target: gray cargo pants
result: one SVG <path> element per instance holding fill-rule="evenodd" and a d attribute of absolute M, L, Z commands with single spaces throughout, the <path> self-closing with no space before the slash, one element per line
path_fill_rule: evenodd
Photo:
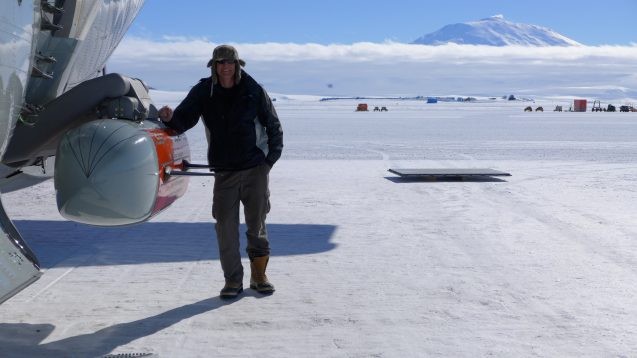
<path fill-rule="evenodd" d="M 241 283 L 243 279 L 243 267 L 241 263 L 239 226 L 240 222 L 239 208 L 241 203 L 243 204 L 246 227 L 247 244 L 246 251 L 250 258 L 269 255 L 270 251 L 265 222 L 266 216 L 270 209 L 268 180 L 270 168 L 266 163 L 256 167 L 239 171 L 217 172 L 215 176 L 213 195 L 212 215 L 216 222 L 215 226 L 217 237 L 221 264 L 224 274 L 225 280 L 229 282 Z"/>

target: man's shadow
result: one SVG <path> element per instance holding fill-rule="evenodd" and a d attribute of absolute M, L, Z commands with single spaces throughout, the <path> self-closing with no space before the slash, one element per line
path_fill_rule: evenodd
<path fill-rule="evenodd" d="M 44 357 L 48 358 L 59 357 L 100 357 L 108 354 L 118 347 L 140 338 L 151 335 L 175 324 L 185 319 L 214 310 L 223 306 L 238 301 L 240 297 L 234 300 L 223 300 L 218 297 L 213 297 L 166 311 L 157 315 L 130 322 L 115 324 L 92 333 L 75 336 L 44 344 L 39 344 L 54 331 L 55 326 L 50 324 L 8 323 L 0 323 L 0 345 L 3 358 Z"/>

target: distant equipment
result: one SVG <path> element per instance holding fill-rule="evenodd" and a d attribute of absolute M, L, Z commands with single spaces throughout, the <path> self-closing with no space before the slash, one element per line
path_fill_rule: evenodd
<path fill-rule="evenodd" d="M 531 106 L 526 106 L 528 107 L 525 107 L 524 111 L 527 112 L 532 112 L 533 110 Z"/>
<path fill-rule="evenodd" d="M 544 111 L 542 106 L 538 106 L 540 107 L 537 107 L 535 111 L 538 112 L 536 111 L 542 112 Z"/>
<path fill-rule="evenodd" d="M 357 106 L 356 111 L 368 111 L 368 105 L 365 103 L 359 103 Z"/>
<path fill-rule="evenodd" d="M 431 179 L 442 178 L 452 178 L 479 177 L 510 176 L 510 173 L 500 171 L 488 168 L 445 168 L 413 169 L 388 169 L 389 172 L 396 174 L 404 178 L 427 178 Z"/>
<path fill-rule="evenodd" d="M 602 112 L 603 110 L 601 106 L 601 101 L 597 100 L 594 100 L 591 111 L 594 112 Z"/>
<path fill-rule="evenodd" d="M 558 112 L 562 112 L 562 110 L 563 110 L 561 105 L 557 105 L 554 110 L 554 111 Z"/>
<path fill-rule="evenodd" d="M 616 107 L 614 105 L 610 104 L 609 104 L 607 108 L 607 112 L 616 112 Z"/>
<path fill-rule="evenodd" d="M 587 108 L 587 100 L 585 99 L 575 99 L 573 109 L 574 107 L 574 112 L 586 112 Z"/>
<path fill-rule="evenodd" d="M 438 99 L 434 97 L 428 97 L 427 99 L 427 103 L 429 104 L 433 104 L 438 103 Z"/>

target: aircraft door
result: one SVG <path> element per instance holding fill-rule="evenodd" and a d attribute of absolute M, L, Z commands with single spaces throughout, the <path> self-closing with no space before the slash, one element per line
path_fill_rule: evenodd
<path fill-rule="evenodd" d="M 8 299 L 38 279 L 41 275 L 38 262 L 35 256 L 22 239 L 17 230 L 6 214 L 1 202 L 0 203 L 0 225 L 2 229 L 0 232 L 0 304 Z"/>

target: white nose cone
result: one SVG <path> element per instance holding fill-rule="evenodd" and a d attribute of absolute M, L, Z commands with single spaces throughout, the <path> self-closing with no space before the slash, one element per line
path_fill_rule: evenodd
<path fill-rule="evenodd" d="M 107 226 L 119 226 L 141 222 L 152 216 L 159 185 L 159 167 L 155 144 L 147 132 L 140 129 L 138 123 L 109 119 L 90 122 L 67 132 L 59 144 L 56 157 L 54 178 L 58 208 L 62 216 L 70 220 L 92 225 Z"/>

